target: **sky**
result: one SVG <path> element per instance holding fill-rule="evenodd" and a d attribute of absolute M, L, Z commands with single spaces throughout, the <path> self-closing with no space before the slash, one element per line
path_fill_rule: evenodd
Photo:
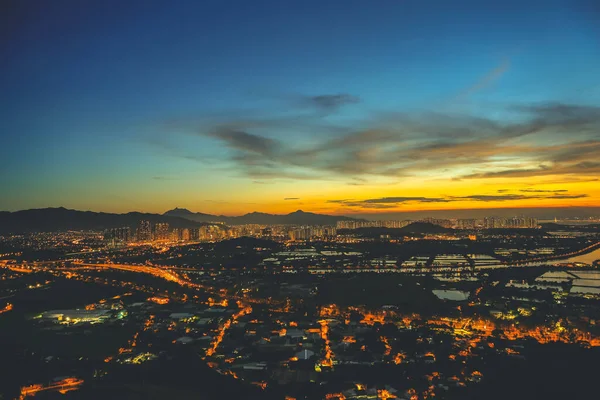
<path fill-rule="evenodd" d="M 163 212 L 176 206 L 213 214 L 237 215 L 253 211 L 284 213 L 297 210 L 348 215 L 405 211 L 486 208 L 600 206 L 600 5 L 592 0 L 501 1 L 394 0 L 162 1 L 104 1 L 100 2 L 8 0 L 0 8 L 0 210 L 57 207 L 110 212 Z"/>

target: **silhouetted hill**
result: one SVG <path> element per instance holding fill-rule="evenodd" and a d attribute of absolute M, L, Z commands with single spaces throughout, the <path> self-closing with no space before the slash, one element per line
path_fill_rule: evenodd
<path fill-rule="evenodd" d="M 221 219 L 229 217 L 207 214 L 198 212 L 196 213 L 184 208 L 177 208 L 167 211 L 162 215 L 168 216 L 184 218 L 190 220 L 198 222 L 214 222 L 216 221 L 221 222 L 225 222 Z"/>
<path fill-rule="evenodd" d="M 550 230 L 559 230 L 567 228 L 567 227 L 568 226 L 555 223 L 542 223 L 539 225 L 543 228 L 541 229 Z"/>
<path fill-rule="evenodd" d="M 354 220 L 353 218 L 342 216 L 335 216 L 305 212 L 300 210 L 287 214 L 282 215 L 254 212 L 240 216 L 231 217 L 225 216 L 220 216 L 202 213 L 195 213 L 186 209 L 176 208 L 163 213 L 166 216 L 173 216 L 187 219 L 198 222 L 222 222 L 229 225 L 256 224 L 273 225 L 277 224 L 296 225 L 335 225 L 337 221 Z"/>
<path fill-rule="evenodd" d="M 43 232 L 74 230 L 98 230 L 128 226 L 135 229 L 141 220 L 147 220 L 154 224 L 160 222 L 166 222 L 175 228 L 188 228 L 202 226 L 202 223 L 192 221 L 183 218 L 156 214 L 133 212 L 122 214 L 102 213 L 87 211 L 70 210 L 62 208 L 33 209 L 14 212 L 0 212 L 0 234 L 12 233 Z"/>
<path fill-rule="evenodd" d="M 590 231 L 594 232 L 596 231 L 600 231 L 600 224 L 579 224 L 581 225 L 563 224 L 553 223 L 544 223 L 540 224 L 543 230 L 548 231 Z"/>
<path fill-rule="evenodd" d="M 359 236 L 367 238 L 378 238 L 382 235 L 388 235 L 394 238 L 417 234 L 429 234 L 448 233 L 453 232 L 453 229 L 446 228 L 433 224 L 429 223 L 415 222 L 401 228 L 370 227 L 364 228 L 360 228 L 353 230 L 344 229 L 337 232 L 340 233 L 352 233 Z"/>
<path fill-rule="evenodd" d="M 399 232 L 410 233 L 436 234 L 439 233 L 449 233 L 455 231 L 450 228 L 445 228 L 441 226 L 429 223 L 423 222 L 415 222 L 403 227 L 398 229 Z"/>

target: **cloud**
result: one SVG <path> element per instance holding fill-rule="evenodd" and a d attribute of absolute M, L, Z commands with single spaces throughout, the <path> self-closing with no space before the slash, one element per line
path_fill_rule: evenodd
<path fill-rule="evenodd" d="M 551 197 L 546 197 L 546 199 L 576 199 L 589 197 L 590 196 L 586 194 L 570 195 L 557 194 Z"/>
<path fill-rule="evenodd" d="M 331 200 L 326 200 L 327 203 L 337 203 L 341 204 L 350 202 L 354 200 L 355 199 L 329 199 Z"/>
<path fill-rule="evenodd" d="M 473 85 L 465 90 L 459 95 L 459 99 L 465 98 L 490 86 L 496 81 L 500 79 L 510 68 L 511 63 L 509 59 L 504 59 L 500 64 L 490 71 L 478 81 Z"/>
<path fill-rule="evenodd" d="M 384 198 L 380 198 L 363 200 L 363 202 L 368 203 L 393 203 L 398 204 L 396 203 L 414 202 L 427 203 L 448 202 L 453 200 L 442 198 L 417 197 L 386 197 Z"/>
<path fill-rule="evenodd" d="M 587 123 L 596 122 L 600 115 L 600 108 L 593 106 L 583 106 L 558 103 L 544 103 L 521 106 L 514 106 L 517 111 L 529 112 L 537 119 L 543 122 L 553 124 L 567 125 L 571 123 L 579 125 L 583 123 Z"/>
<path fill-rule="evenodd" d="M 410 203 L 424 204 L 425 203 L 443 203 L 469 201 L 490 202 L 499 202 L 523 200 L 534 199 L 542 200 L 555 199 L 576 199 L 588 197 L 588 194 L 562 194 L 553 192 L 550 194 L 504 194 L 500 195 L 486 194 L 476 194 L 465 196 L 424 197 L 388 197 L 358 200 L 356 199 L 335 199 L 326 201 L 329 203 L 333 203 L 352 208 L 362 208 L 366 209 L 379 208 L 395 208 L 399 205 Z"/>
<path fill-rule="evenodd" d="M 527 193 L 559 193 L 568 192 L 568 190 L 564 189 L 553 190 L 535 189 L 521 189 L 520 192 Z"/>
<path fill-rule="evenodd" d="M 555 194 L 551 196 L 543 195 L 531 195 L 509 194 L 503 195 L 473 195 L 457 197 L 452 197 L 452 199 L 459 200 L 469 200 L 486 202 L 495 201 L 512 201 L 516 200 L 539 199 L 541 200 L 546 199 L 575 199 L 588 197 L 588 194 L 576 194 L 572 195 L 564 194 Z"/>
<path fill-rule="evenodd" d="M 532 199 L 536 199 L 540 196 L 532 196 L 513 194 L 507 194 L 505 195 L 473 195 L 458 197 L 454 197 L 454 199 L 459 200 L 467 200 L 482 201 L 486 202 L 491 201 L 506 201 L 517 200 Z"/>
<path fill-rule="evenodd" d="M 284 108 L 286 112 L 293 111 L 302 111 L 302 118 L 307 117 L 306 111 L 314 111 L 309 116 L 319 119 L 325 114 L 329 114 L 334 113 L 346 106 L 358 104 L 361 102 L 360 97 L 347 93 L 330 93 L 311 95 L 296 93 L 290 93 L 268 90 L 254 90 L 248 93 L 260 100 L 265 100 L 270 101 L 275 108 L 279 107 Z"/>
<path fill-rule="evenodd" d="M 592 170 L 597 171 L 600 167 L 600 162 L 589 161 L 585 161 L 574 165 L 573 167 L 582 170 Z M 597 155 L 600 154 L 599 152 Z"/>
<path fill-rule="evenodd" d="M 218 141 L 224 149 L 220 165 L 225 164 L 234 174 L 261 181 L 282 179 L 293 180 L 342 181 L 350 185 L 359 185 L 377 177 L 388 179 L 415 177 L 440 177 L 458 180 L 465 179 L 516 178 L 558 175 L 597 176 L 600 172 L 600 164 L 595 160 L 600 151 L 600 107 L 583 106 L 554 103 L 511 105 L 499 110 L 511 116 L 500 120 L 478 116 L 432 112 L 396 113 L 377 115 L 348 125 L 318 124 L 308 117 L 293 113 L 279 118 L 265 117 L 217 122 L 200 130 L 202 136 Z M 352 95 L 322 95 L 303 99 L 315 107 L 328 110 L 357 101 Z"/>
<path fill-rule="evenodd" d="M 361 200 L 351 199 L 337 199 L 329 200 L 326 202 L 338 204 L 345 207 L 367 209 L 391 209 L 395 208 L 399 205 L 407 203 L 447 203 L 455 200 L 448 198 L 411 197 L 387 197 L 383 198 L 378 198 Z"/>
<path fill-rule="evenodd" d="M 536 168 L 525 168 L 503 169 L 482 173 L 475 173 L 462 176 L 460 178 L 472 179 L 493 178 L 499 178 L 530 177 L 537 176 L 560 175 L 576 175 L 580 177 L 587 175 L 596 176 L 600 174 L 600 162 L 590 161 L 583 161 L 578 163 L 566 162 L 560 162 L 552 161 L 552 153 L 547 156 L 551 164 L 541 165 Z"/>
<path fill-rule="evenodd" d="M 293 200 L 300 200 L 300 198 L 296 197 L 288 197 L 283 199 L 286 201 Z"/>
<path fill-rule="evenodd" d="M 329 94 L 325 95 L 321 95 L 306 97 L 302 102 L 307 105 L 315 108 L 323 112 L 330 113 L 337 111 L 340 108 L 346 105 L 349 105 L 359 103 L 360 99 L 357 97 L 347 94 Z"/>
<path fill-rule="evenodd" d="M 276 140 L 253 134 L 231 127 L 223 126 L 207 134 L 224 142 L 229 147 L 240 151 L 263 156 L 266 156 L 274 152 L 280 145 Z"/>

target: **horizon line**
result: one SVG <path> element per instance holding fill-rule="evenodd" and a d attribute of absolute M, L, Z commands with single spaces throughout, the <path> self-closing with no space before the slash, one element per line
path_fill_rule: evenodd
<path fill-rule="evenodd" d="M 596 208 L 600 209 L 600 205 L 588 206 L 578 206 L 549 206 L 529 207 L 525 206 L 517 207 L 492 207 L 470 208 L 432 209 L 394 210 L 367 212 L 358 211 L 350 213 L 339 213 L 335 212 L 322 214 L 318 212 L 310 211 L 299 209 L 285 213 L 271 213 L 263 211 L 253 211 L 242 214 L 212 214 L 200 211 L 192 211 L 186 208 L 175 207 L 163 212 L 157 212 L 133 210 L 123 212 L 105 211 L 98 211 L 90 209 L 82 209 L 70 208 L 62 206 L 33 208 L 14 210 L 0 210 L 0 213 L 13 213 L 36 210 L 59 209 L 63 209 L 71 211 L 101 213 L 123 215 L 131 213 L 162 215 L 169 211 L 177 209 L 190 211 L 195 214 L 200 213 L 217 217 L 240 217 L 251 214 L 256 213 L 275 215 L 288 215 L 296 212 L 300 212 L 342 217 L 345 216 L 350 217 L 356 215 L 371 216 L 395 214 L 426 213 L 460 212 L 494 210 L 534 210 L 557 209 L 583 209 Z"/>

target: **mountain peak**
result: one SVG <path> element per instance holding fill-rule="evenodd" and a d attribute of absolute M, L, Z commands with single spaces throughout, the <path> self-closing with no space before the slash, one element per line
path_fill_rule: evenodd
<path fill-rule="evenodd" d="M 338 220 L 347 220 L 352 218 L 311 213 L 299 209 L 288 214 L 272 214 L 255 211 L 239 216 L 230 217 L 199 213 L 192 212 L 186 209 L 180 208 L 176 208 L 166 212 L 162 215 L 171 216 L 176 216 L 199 222 L 212 222 L 219 221 L 223 223 L 236 225 L 241 224 L 279 224 L 302 225 L 310 224 L 315 225 L 335 225 Z"/>
<path fill-rule="evenodd" d="M 177 207 L 173 209 L 166 212 L 164 213 L 166 214 L 174 212 L 180 213 L 193 214 L 191 211 L 185 208 L 181 208 Z"/>

